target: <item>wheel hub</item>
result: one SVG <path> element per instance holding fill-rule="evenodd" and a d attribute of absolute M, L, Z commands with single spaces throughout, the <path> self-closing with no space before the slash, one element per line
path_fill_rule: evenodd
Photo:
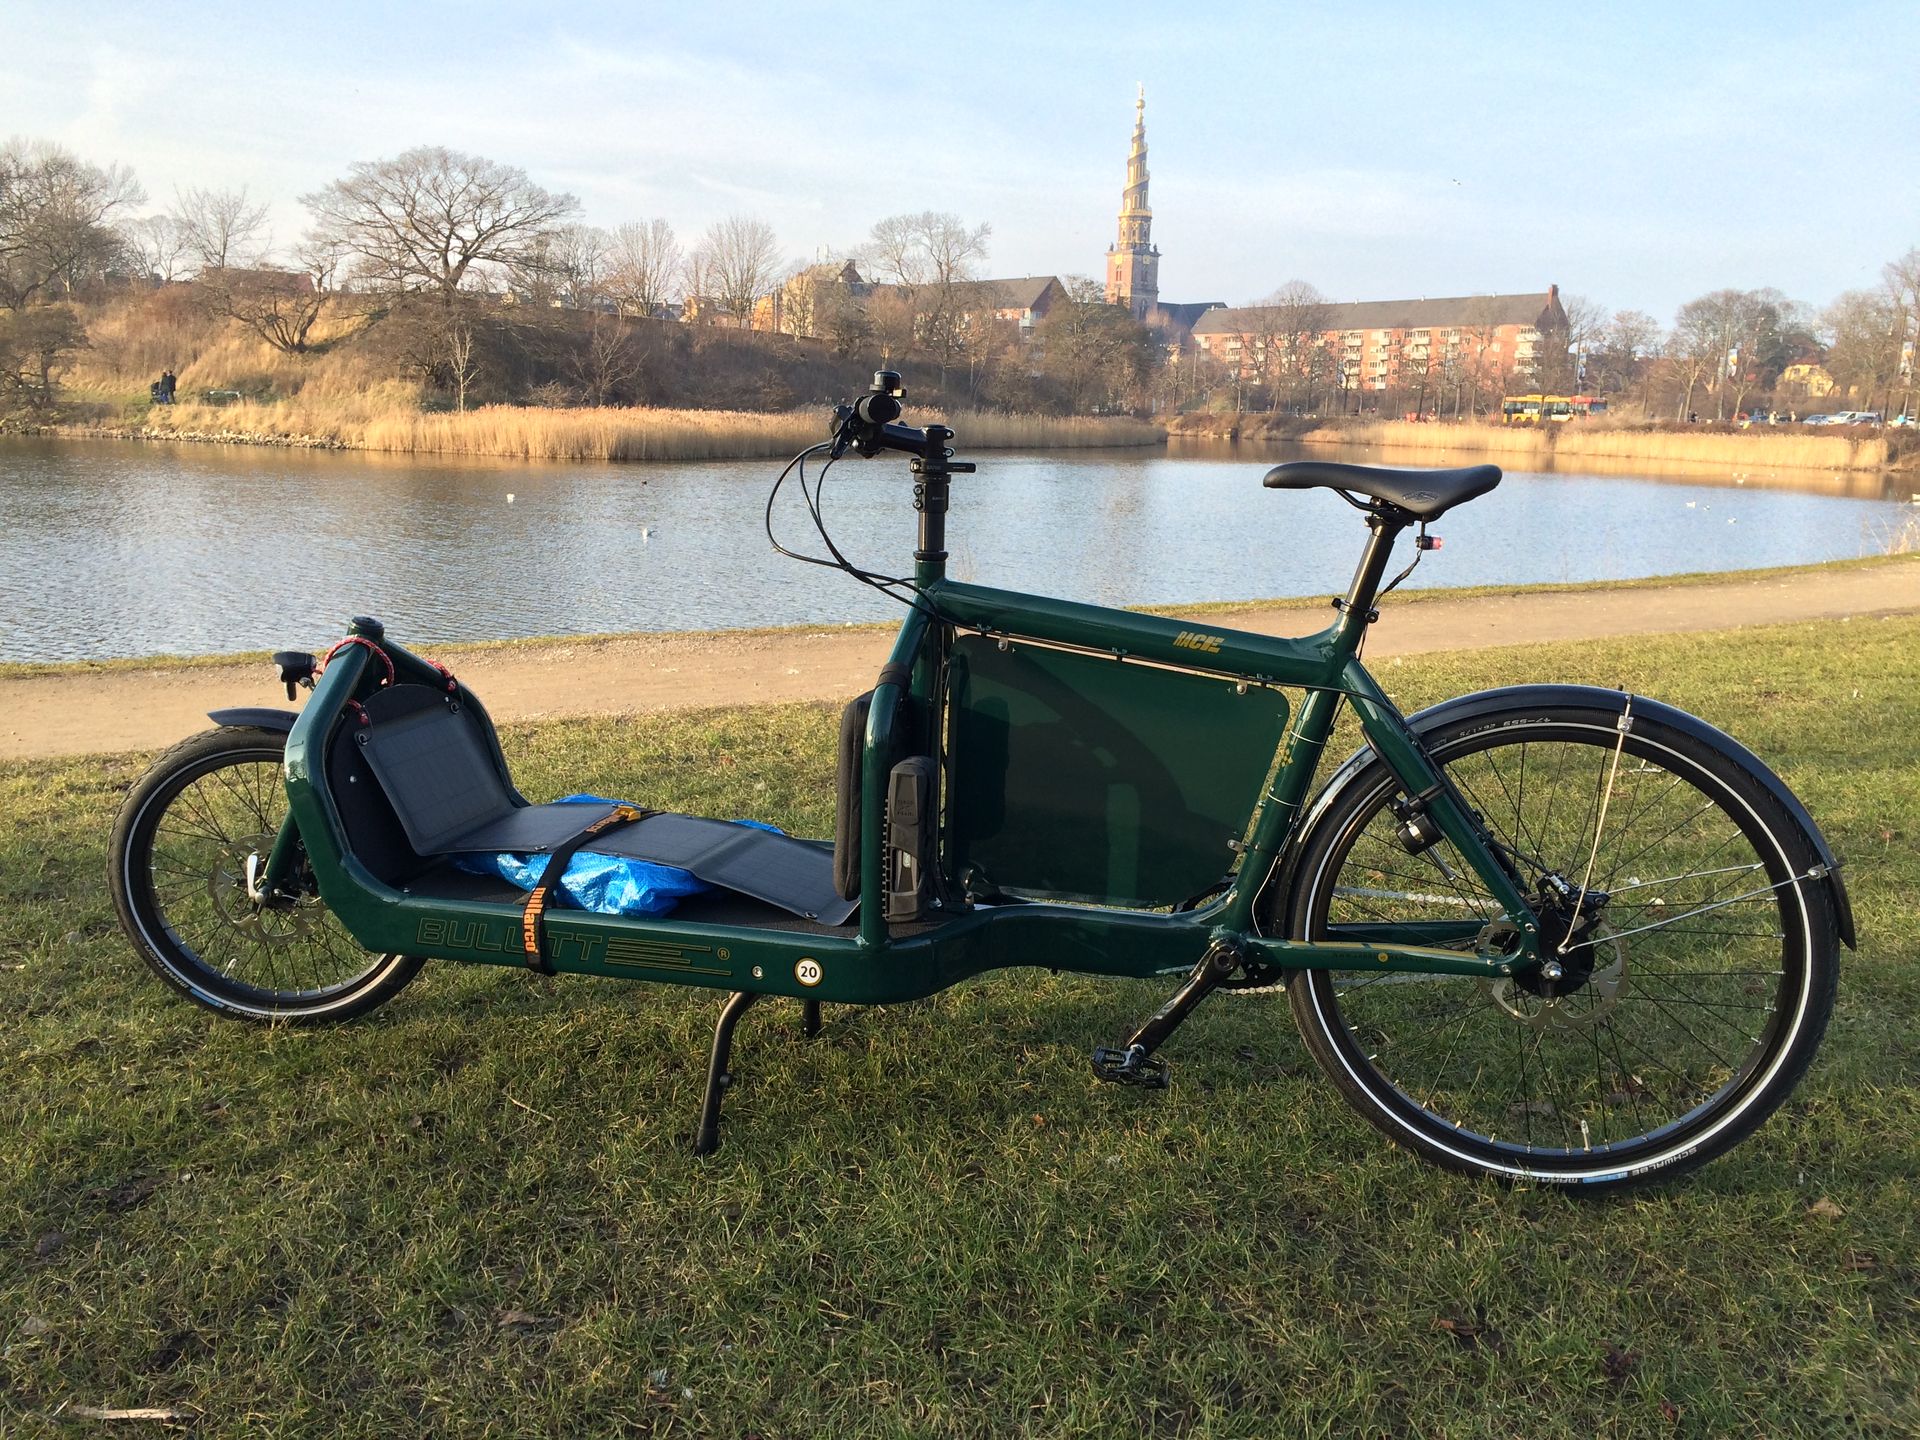
<path fill-rule="evenodd" d="M 1603 921 L 1592 926 L 1582 948 L 1591 961 L 1576 992 L 1569 993 L 1565 986 L 1571 971 L 1558 982 L 1559 993 L 1547 997 L 1518 974 L 1481 982 L 1492 1002 L 1515 1021 L 1534 1029 L 1580 1030 L 1594 1026 L 1611 1014 L 1627 989 L 1626 947 Z"/>
<path fill-rule="evenodd" d="M 270 945 L 284 945 L 306 940 L 314 933 L 315 904 L 306 896 L 292 904 L 264 906 L 249 895 L 247 879 L 249 859 L 260 864 L 272 842 L 272 837 L 262 836 L 234 841 L 216 854 L 208 875 L 207 892 L 214 909 L 224 924 L 246 936 Z"/>
<path fill-rule="evenodd" d="M 1549 1001 L 1572 994 L 1588 984 L 1598 965 L 1606 963 L 1597 956 L 1595 943 L 1610 895 L 1600 890 L 1579 891 L 1555 873 L 1541 880 L 1539 900 L 1535 908 L 1540 962 L 1514 973 L 1513 982 L 1523 990 Z"/>

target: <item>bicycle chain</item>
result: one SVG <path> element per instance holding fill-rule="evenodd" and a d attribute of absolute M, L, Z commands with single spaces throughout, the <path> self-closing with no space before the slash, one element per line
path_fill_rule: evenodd
<path fill-rule="evenodd" d="M 1287 981 L 1277 978 L 1272 981 L 1264 984 L 1237 986 L 1221 986 L 1221 993 L 1238 998 L 1262 996 L 1278 992 L 1285 992 Z"/>

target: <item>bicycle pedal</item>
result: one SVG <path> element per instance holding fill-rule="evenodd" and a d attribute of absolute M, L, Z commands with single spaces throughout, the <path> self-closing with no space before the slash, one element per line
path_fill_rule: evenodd
<path fill-rule="evenodd" d="M 1092 1053 L 1091 1061 L 1095 1078 L 1106 1082 L 1151 1089 L 1165 1089 L 1169 1087 L 1169 1066 L 1163 1058 L 1145 1053 L 1138 1045 L 1126 1048 L 1098 1047 Z"/>

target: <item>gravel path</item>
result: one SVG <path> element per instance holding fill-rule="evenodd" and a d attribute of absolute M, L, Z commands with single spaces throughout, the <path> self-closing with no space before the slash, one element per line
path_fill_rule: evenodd
<path fill-rule="evenodd" d="M 849 697 L 870 686 L 890 644 L 891 635 L 873 630 L 798 629 L 773 632 L 633 636 L 433 652 L 479 694 L 498 721 Z M 1388 604 L 1369 642 L 1367 658 L 1645 633 L 1679 632 L 1920 610 L 1920 556 L 1909 563 L 1675 586 L 1530 593 Z M 0 679 L 0 761 L 158 748 L 206 726 L 205 712 L 224 706 L 287 706 L 270 665 L 246 663 L 90 671 L 81 666 L 51 674 Z M 1331 617 L 1324 603 L 1259 606 L 1205 614 L 1206 627 L 1302 635 L 1323 628 Z"/>

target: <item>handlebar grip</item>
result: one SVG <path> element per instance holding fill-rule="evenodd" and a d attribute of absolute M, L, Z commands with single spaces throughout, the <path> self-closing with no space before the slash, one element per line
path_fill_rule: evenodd
<path fill-rule="evenodd" d="M 863 423 L 875 426 L 884 426 L 897 419 L 903 411 L 899 399 L 891 395 L 878 393 L 868 393 L 855 400 L 853 406 L 856 417 Z"/>

